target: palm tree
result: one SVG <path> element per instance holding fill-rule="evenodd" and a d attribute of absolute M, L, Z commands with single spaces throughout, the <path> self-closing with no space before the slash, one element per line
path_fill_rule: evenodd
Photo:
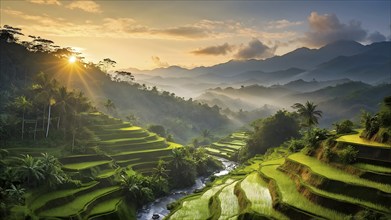
<path fill-rule="evenodd" d="M 66 174 L 65 174 L 61 168 L 61 165 L 57 158 L 53 156 L 46 153 L 41 153 L 42 157 L 40 160 L 42 164 L 43 172 L 44 173 L 47 184 L 53 189 L 56 185 L 64 183 L 67 178 Z"/>
<path fill-rule="evenodd" d="M 172 162 L 176 169 L 177 169 L 182 166 L 185 162 L 185 154 L 184 150 L 180 149 L 181 148 L 177 148 L 172 150 L 172 154 L 173 158 L 172 157 Z"/>
<path fill-rule="evenodd" d="M 19 173 L 22 178 L 27 179 L 27 185 L 29 186 L 31 183 L 31 181 L 37 181 L 45 179 L 44 172 L 41 161 L 36 159 L 31 156 L 27 154 L 21 159 L 21 164 L 18 168 Z"/>
<path fill-rule="evenodd" d="M 305 127 L 311 127 L 314 125 L 318 124 L 318 118 L 322 117 L 322 111 L 318 110 L 316 110 L 317 105 L 316 105 L 312 102 L 307 101 L 304 105 L 300 103 L 296 103 L 291 107 L 298 110 L 297 111 L 297 112 L 302 119 L 303 121 L 302 125 Z"/>
<path fill-rule="evenodd" d="M 138 175 L 134 174 L 133 175 L 127 176 L 120 176 L 122 177 L 121 184 L 122 188 L 126 191 L 127 195 L 131 201 L 132 200 L 137 201 L 138 198 L 140 198 L 141 194 L 142 183 L 139 178 Z"/>
<path fill-rule="evenodd" d="M 14 104 L 17 108 L 22 110 L 22 132 L 21 137 L 23 141 L 24 135 L 24 128 L 25 114 L 26 110 L 32 106 L 32 103 L 30 101 L 29 102 L 25 96 L 20 96 L 15 99 Z"/>
<path fill-rule="evenodd" d="M 202 137 L 205 138 L 211 138 L 212 136 L 211 132 L 209 131 L 211 130 L 205 129 L 203 130 L 202 131 Z"/>
<path fill-rule="evenodd" d="M 23 188 L 19 185 L 15 186 L 14 184 L 11 184 L 11 188 L 5 190 L 5 191 L 8 195 L 8 198 L 12 200 L 10 201 L 15 201 L 15 203 L 19 204 L 23 204 L 24 198 L 25 189 Z"/>
<path fill-rule="evenodd" d="M 56 107 L 57 105 L 60 109 L 60 113 L 59 118 L 57 124 L 57 129 L 58 129 L 60 125 L 61 117 L 63 117 L 64 118 L 67 111 L 71 106 L 70 105 L 71 99 L 73 95 L 72 93 L 68 93 L 67 90 L 67 88 L 63 86 L 58 89 L 57 94 L 56 101 L 57 99 Z"/>
<path fill-rule="evenodd" d="M 132 126 L 133 125 L 137 124 L 138 119 L 137 118 L 133 113 L 129 113 L 128 117 L 127 115 L 126 118 L 129 122 Z"/>
<path fill-rule="evenodd" d="M 50 79 L 49 75 L 42 72 L 40 72 L 37 76 L 36 80 L 36 84 L 33 85 L 33 89 L 37 91 L 38 91 L 38 95 L 44 102 L 48 107 L 48 116 L 46 132 L 45 136 L 47 139 L 48 135 L 50 126 L 51 106 L 55 104 L 56 100 L 53 98 L 54 92 L 57 86 L 57 81 L 54 79 Z"/>
<path fill-rule="evenodd" d="M 109 113 L 113 111 L 115 109 L 116 109 L 115 105 L 111 99 L 107 99 L 107 100 L 104 104 L 104 106 L 107 110 Z"/>
<path fill-rule="evenodd" d="M 153 168 L 153 177 L 157 179 L 162 178 L 167 178 L 168 176 L 167 172 L 170 170 L 166 169 L 166 165 L 167 165 L 165 161 L 161 160 L 160 161 L 159 159 L 158 164 L 156 168 Z"/>

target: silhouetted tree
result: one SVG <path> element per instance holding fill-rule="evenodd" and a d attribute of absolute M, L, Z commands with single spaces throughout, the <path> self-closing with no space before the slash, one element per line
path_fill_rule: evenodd
<path fill-rule="evenodd" d="M 318 124 L 318 118 L 321 118 L 322 116 L 322 111 L 318 110 L 316 110 L 317 105 L 316 105 L 312 102 L 307 101 L 304 105 L 300 103 L 296 103 L 291 107 L 298 110 L 297 111 L 297 112 L 302 119 L 302 126 L 307 127 L 311 127 Z"/>
<path fill-rule="evenodd" d="M 103 59 L 103 60 L 99 62 L 97 66 L 104 72 L 107 73 L 109 69 L 109 68 L 114 67 L 115 67 L 116 63 L 116 61 L 110 59 L 110 58 L 107 58 Z"/>
<path fill-rule="evenodd" d="M 22 126 L 21 135 L 22 141 L 24 138 L 24 130 L 25 118 L 25 114 L 26 110 L 30 108 L 32 105 L 33 104 L 29 101 L 27 99 L 25 96 L 20 96 L 15 99 L 14 104 L 19 110 L 22 110 Z"/>

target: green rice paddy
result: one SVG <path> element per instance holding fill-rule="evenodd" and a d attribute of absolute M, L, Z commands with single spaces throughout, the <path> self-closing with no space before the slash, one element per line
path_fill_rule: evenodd
<path fill-rule="evenodd" d="M 378 189 L 387 193 L 391 193 L 391 185 L 388 185 L 368 180 L 360 178 L 354 175 L 344 172 L 339 169 L 329 166 L 316 159 L 312 157 L 307 156 L 301 153 L 297 153 L 289 156 L 289 159 L 293 160 L 297 162 L 305 165 L 311 169 L 312 171 L 329 179 L 341 181 L 351 184 L 364 186 L 371 187 Z"/>
<path fill-rule="evenodd" d="M 391 145 L 377 142 L 361 138 L 360 135 L 361 132 L 360 132 L 356 134 L 351 134 L 342 136 L 337 139 L 338 142 L 343 142 L 353 144 L 368 146 L 372 147 L 391 148 Z"/>
<path fill-rule="evenodd" d="M 257 172 L 253 172 L 246 177 L 241 183 L 241 188 L 245 193 L 247 197 L 251 203 L 251 209 L 256 212 L 261 213 L 265 215 L 279 219 L 288 219 L 287 217 L 273 209 L 272 204 L 272 199 L 268 187 L 267 183 L 262 180 Z"/>
<path fill-rule="evenodd" d="M 222 189 L 218 196 L 220 202 L 221 212 L 219 219 L 224 220 L 224 219 L 228 219 L 233 217 L 239 213 L 239 206 L 238 199 L 234 193 L 234 190 L 235 186 L 238 182 L 239 181 L 235 181 L 230 184 Z"/>
<path fill-rule="evenodd" d="M 303 210 L 310 213 L 314 213 L 328 219 L 343 219 L 348 216 L 343 214 L 323 207 L 311 202 L 302 195 L 297 191 L 295 183 L 286 175 L 282 172 L 276 169 L 280 165 L 270 165 L 261 167 L 261 173 L 268 177 L 268 178 L 273 179 L 276 183 L 281 196 L 282 196 L 282 201 L 290 206 Z"/>

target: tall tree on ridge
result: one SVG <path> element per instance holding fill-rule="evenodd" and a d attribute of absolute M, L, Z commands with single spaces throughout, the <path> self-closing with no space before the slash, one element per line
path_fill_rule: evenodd
<path fill-rule="evenodd" d="M 50 127 L 51 107 L 56 103 L 55 99 L 53 98 L 55 90 L 56 90 L 57 86 L 57 81 L 54 79 L 50 79 L 49 75 L 42 72 L 41 72 L 37 75 L 36 84 L 33 85 L 33 89 L 38 91 L 38 95 L 40 98 L 41 96 L 44 101 L 45 105 L 48 105 L 48 115 L 46 131 L 45 137 L 47 138 L 48 136 L 49 131 Z"/>
<path fill-rule="evenodd" d="M 26 110 L 32 106 L 32 103 L 30 101 L 29 102 L 25 96 L 20 96 L 15 99 L 14 104 L 17 108 L 22 110 L 22 131 L 21 137 L 23 141 L 24 138 L 24 130 L 25 114 Z"/>
<path fill-rule="evenodd" d="M 311 127 L 318 124 L 318 118 L 321 118 L 322 116 L 322 111 L 318 110 L 316 110 L 317 105 L 316 105 L 312 102 L 307 101 L 304 105 L 300 103 L 296 103 L 291 107 L 298 110 L 297 111 L 297 112 L 302 119 L 303 120 L 302 125 L 302 126 L 310 128 Z"/>

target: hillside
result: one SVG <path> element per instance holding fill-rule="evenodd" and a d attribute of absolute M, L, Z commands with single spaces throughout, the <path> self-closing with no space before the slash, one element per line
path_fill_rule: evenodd
<path fill-rule="evenodd" d="M 84 92 L 94 103 L 100 110 L 113 115 L 124 119 L 131 114 L 135 115 L 139 123 L 144 125 L 151 124 L 157 124 L 164 125 L 175 138 L 178 142 L 186 143 L 193 136 L 200 134 L 202 130 L 207 129 L 215 131 L 231 130 L 230 120 L 220 114 L 218 109 L 199 104 L 190 100 L 185 100 L 176 96 L 172 93 L 159 91 L 155 88 L 147 88 L 137 84 L 130 84 L 123 82 L 114 82 L 104 73 L 92 64 L 87 64 L 79 63 L 69 64 L 67 59 L 57 57 L 51 54 L 40 52 L 29 52 L 22 45 L 11 43 L 7 43 L 1 40 L 0 44 L 1 62 L 0 90 L 4 91 L 9 89 L 14 85 L 17 87 L 22 87 L 30 84 L 35 74 L 42 71 L 50 75 L 62 84 L 71 89 L 78 89 Z M 109 98 L 116 106 L 116 111 L 110 112 L 103 105 Z"/>
<path fill-rule="evenodd" d="M 264 155 L 250 159 L 246 164 L 238 168 L 222 178 L 217 179 L 208 187 L 201 192 L 189 196 L 183 199 L 178 207 L 169 215 L 168 219 L 189 219 L 199 217 L 203 219 L 309 219 L 317 218 L 334 219 L 354 218 L 359 219 L 387 219 L 391 217 L 391 204 L 388 198 L 391 194 L 391 145 L 381 147 L 367 141 L 353 142 L 350 134 L 339 138 L 335 137 L 318 145 L 312 153 L 305 151 L 297 153 L 292 153 L 283 148 L 277 148 Z M 359 149 L 357 161 L 350 165 L 338 161 L 339 153 L 347 144 Z M 324 155 L 326 149 L 329 149 L 329 156 Z M 385 160 L 379 157 L 380 150 Z M 379 164 L 379 160 L 388 162 Z"/>
<path fill-rule="evenodd" d="M 120 184 L 125 175 L 134 175 L 135 171 L 150 177 L 159 160 L 171 161 L 171 150 L 183 146 L 169 142 L 155 134 L 136 126 L 132 126 L 118 119 L 113 118 L 98 112 L 82 114 L 83 120 L 93 137 L 85 144 L 86 148 L 81 152 L 59 158 L 62 168 L 78 184 L 65 184 L 58 190 L 39 188 L 31 191 L 27 197 L 25 205 L 14 208 L 11 216 L 16 219 L 20 216 L 29 215 L 34 218 L 71 218 L 92 219 L 111 218 L 134 219 L 137 203 L 126 201 L 126 192 Z M 16 157 L 23 153 L 36 157 L 41 157 L 41 153 L 48 151 L 44 148 L 11 147 L 6 149 L 9 153 L 9 157 Z M 59 153 L 62 148 L 55 148 Z"/>
<path fill-rule="evenodd" d="M 388 96 L 390 89 L 390 84 L 383 84 L 374 86 L 361 82 L 356 82 L 347 80 L 337 80 L 335 81 L 316 82 L 296 81 L 294 86 L 293 82 L 285 85 L 267 87 L 255 85 L 242 87 L 237 89 L 231 88 L 227 88 L 223 89 L 219 88 L 209 90 L 197 98 L 201 101 L 209 104 L 213 103 L 221 103 L 221 106 L 232 107 L 237 106 L 246 110 L 258 108 L 264 105 L 268 105 L 280 108 L 285 108 L 290 109 L 293 103 L 301 103 L 310 100 L 316 102 L 325 115 L 320 121 L 321 127 L 330 127 L 333 122 L 346 118 L 356 120 L 362 109 L 366 110 L 370 112 L 376 112 L 383 97 Z M 313 88 L 316 86 L 326 86 L 313 91 L 303 92 L 297 91 L 297 86 L 303 84 L 307 85 L 307 89 L 304 86 L 303 91 Z"/>

